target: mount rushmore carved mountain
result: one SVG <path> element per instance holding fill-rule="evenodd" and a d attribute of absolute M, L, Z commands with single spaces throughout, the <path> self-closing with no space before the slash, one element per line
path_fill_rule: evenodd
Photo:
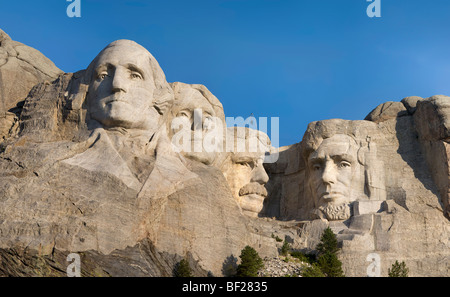
<path fill-rule="evenodd" d="M 363 120 L 330 119 L 310 123 L 299 143 L 279 148 L 272 147 L 269 138 L 264 132 L 244 127 L 225 127 L 225 107 L 203 84 L 167 83 L 163 70 L 147 49 L 130 40 L 119 40 L 108 44 L 86 68 L 74 73 L 64 73 L 38 51 L 13 40 L 0 29 L 0 121 L 1 125 L 0 162 L 0 276 L 66 276 L 67 256 L 72 253 L 80 254 L 82 276 L 172 276 L 175 265 L 183 258 L 187 259 L 197 276 L 224 276 L 226 262 L 235 259 L 246 245 L 253 246 L 262 257 L 276 257 L 280 246 L 273 236 L 287 239 L 295 250 L 313 251 L 322 232 L 328 226 L 335 232 L 341 247 L 339 255 L 346 276 L 366 276 L 369 263 L 368 255 L 374 253 L 380 255 L 382 276 L 387 276 L 389 266 L 397 260 L 406 262 L 412 276 L 450 276 L 450 208 L 449 203 L 450 181 L 450 97 L 439 95 L 426 98 L 408 97 L 396 102 L 387 102 L 377 107 Z"/>

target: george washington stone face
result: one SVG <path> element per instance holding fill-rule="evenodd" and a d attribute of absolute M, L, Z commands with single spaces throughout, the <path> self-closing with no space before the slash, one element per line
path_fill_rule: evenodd
<path fill-rule="evenodd" d="M 118 40 L 107 46 L 95 59 L 89 67 L 90 81 L 87 99 L 90 118 L 97 121 L 107 128 L 120 127 L 128 129 L 135 129 L 151 131 L 156 129 L 160 122 L 161 114 L 155 106 L 157 92 L 165 87 L 157 84 L 165 81 L 164 75 L 156 61 L 148 51 L 137 43 L 127 40 Z M 164 78 L 157 80 L 158 76 Z"/>

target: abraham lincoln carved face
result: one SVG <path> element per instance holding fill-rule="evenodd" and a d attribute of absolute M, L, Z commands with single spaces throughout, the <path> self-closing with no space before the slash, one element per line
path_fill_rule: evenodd
<path fill-rule="evenodd" d="M 340 220 L 347 219 L 350 215 L 350 210 L 349 203 L 355 200 L 352 189 L 354 184 L 358 179 L 358 170 L 360 165 L 357 160 L 358 146 L 354 139 L 347 135 L 337 134 L 329 138 L 324 139 L 320 145 L 315 151 L 311 153 L 308 159 L 309 181 L 311 190 L 315 200 L 316 208 L 322 212 L 328 220 Z"/>

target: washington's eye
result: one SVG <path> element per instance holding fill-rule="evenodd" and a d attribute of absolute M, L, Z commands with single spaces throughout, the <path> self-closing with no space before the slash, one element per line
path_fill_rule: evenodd
<path fill-rule="evenodd" d="M 131 78 L 134 79 L 142 79 L 142 77 L 139 73 L 135 72 L 132 72 L 130 75 Z"/>
<path fill-rule="evenodd" d="M 338 167 L 341 168 L 346 168 L 351 167 L 351 163 L 347 161 L 342 161 L 338 163 Z"/>

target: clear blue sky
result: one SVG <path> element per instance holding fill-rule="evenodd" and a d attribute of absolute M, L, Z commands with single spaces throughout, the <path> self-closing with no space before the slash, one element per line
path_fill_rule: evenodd
<path fill-rule="evenodd" d="M 153 0 L 130 1 L 81 0 L 81 18 L 68 18 L 66 8 L 71 3 L 64 0 L 33 0 L 5 1 L 0 4 L 0 27 L 14 39 L 40 50 L 66 73 L 84 69 L 103 47 L 117 39 L 131 39 L 146 47 L 160 63 L 169 82 L 202 83 L 223 103 L 226 116 L 247 118 L 252 112 L 256 117 L 280 117 L 280 146 L 300 142 L 309 122 L 322 119 L 339 118 L 354 120 L 362 119 L 379 104 L 388 101 L 398 101 L 407 96 L 427 97 L 438 94 L 450 95 L 450 0 L 381 0 L 381 18 L 368 18 L 366 8 L 370 3 L 363 0 Z"/>

